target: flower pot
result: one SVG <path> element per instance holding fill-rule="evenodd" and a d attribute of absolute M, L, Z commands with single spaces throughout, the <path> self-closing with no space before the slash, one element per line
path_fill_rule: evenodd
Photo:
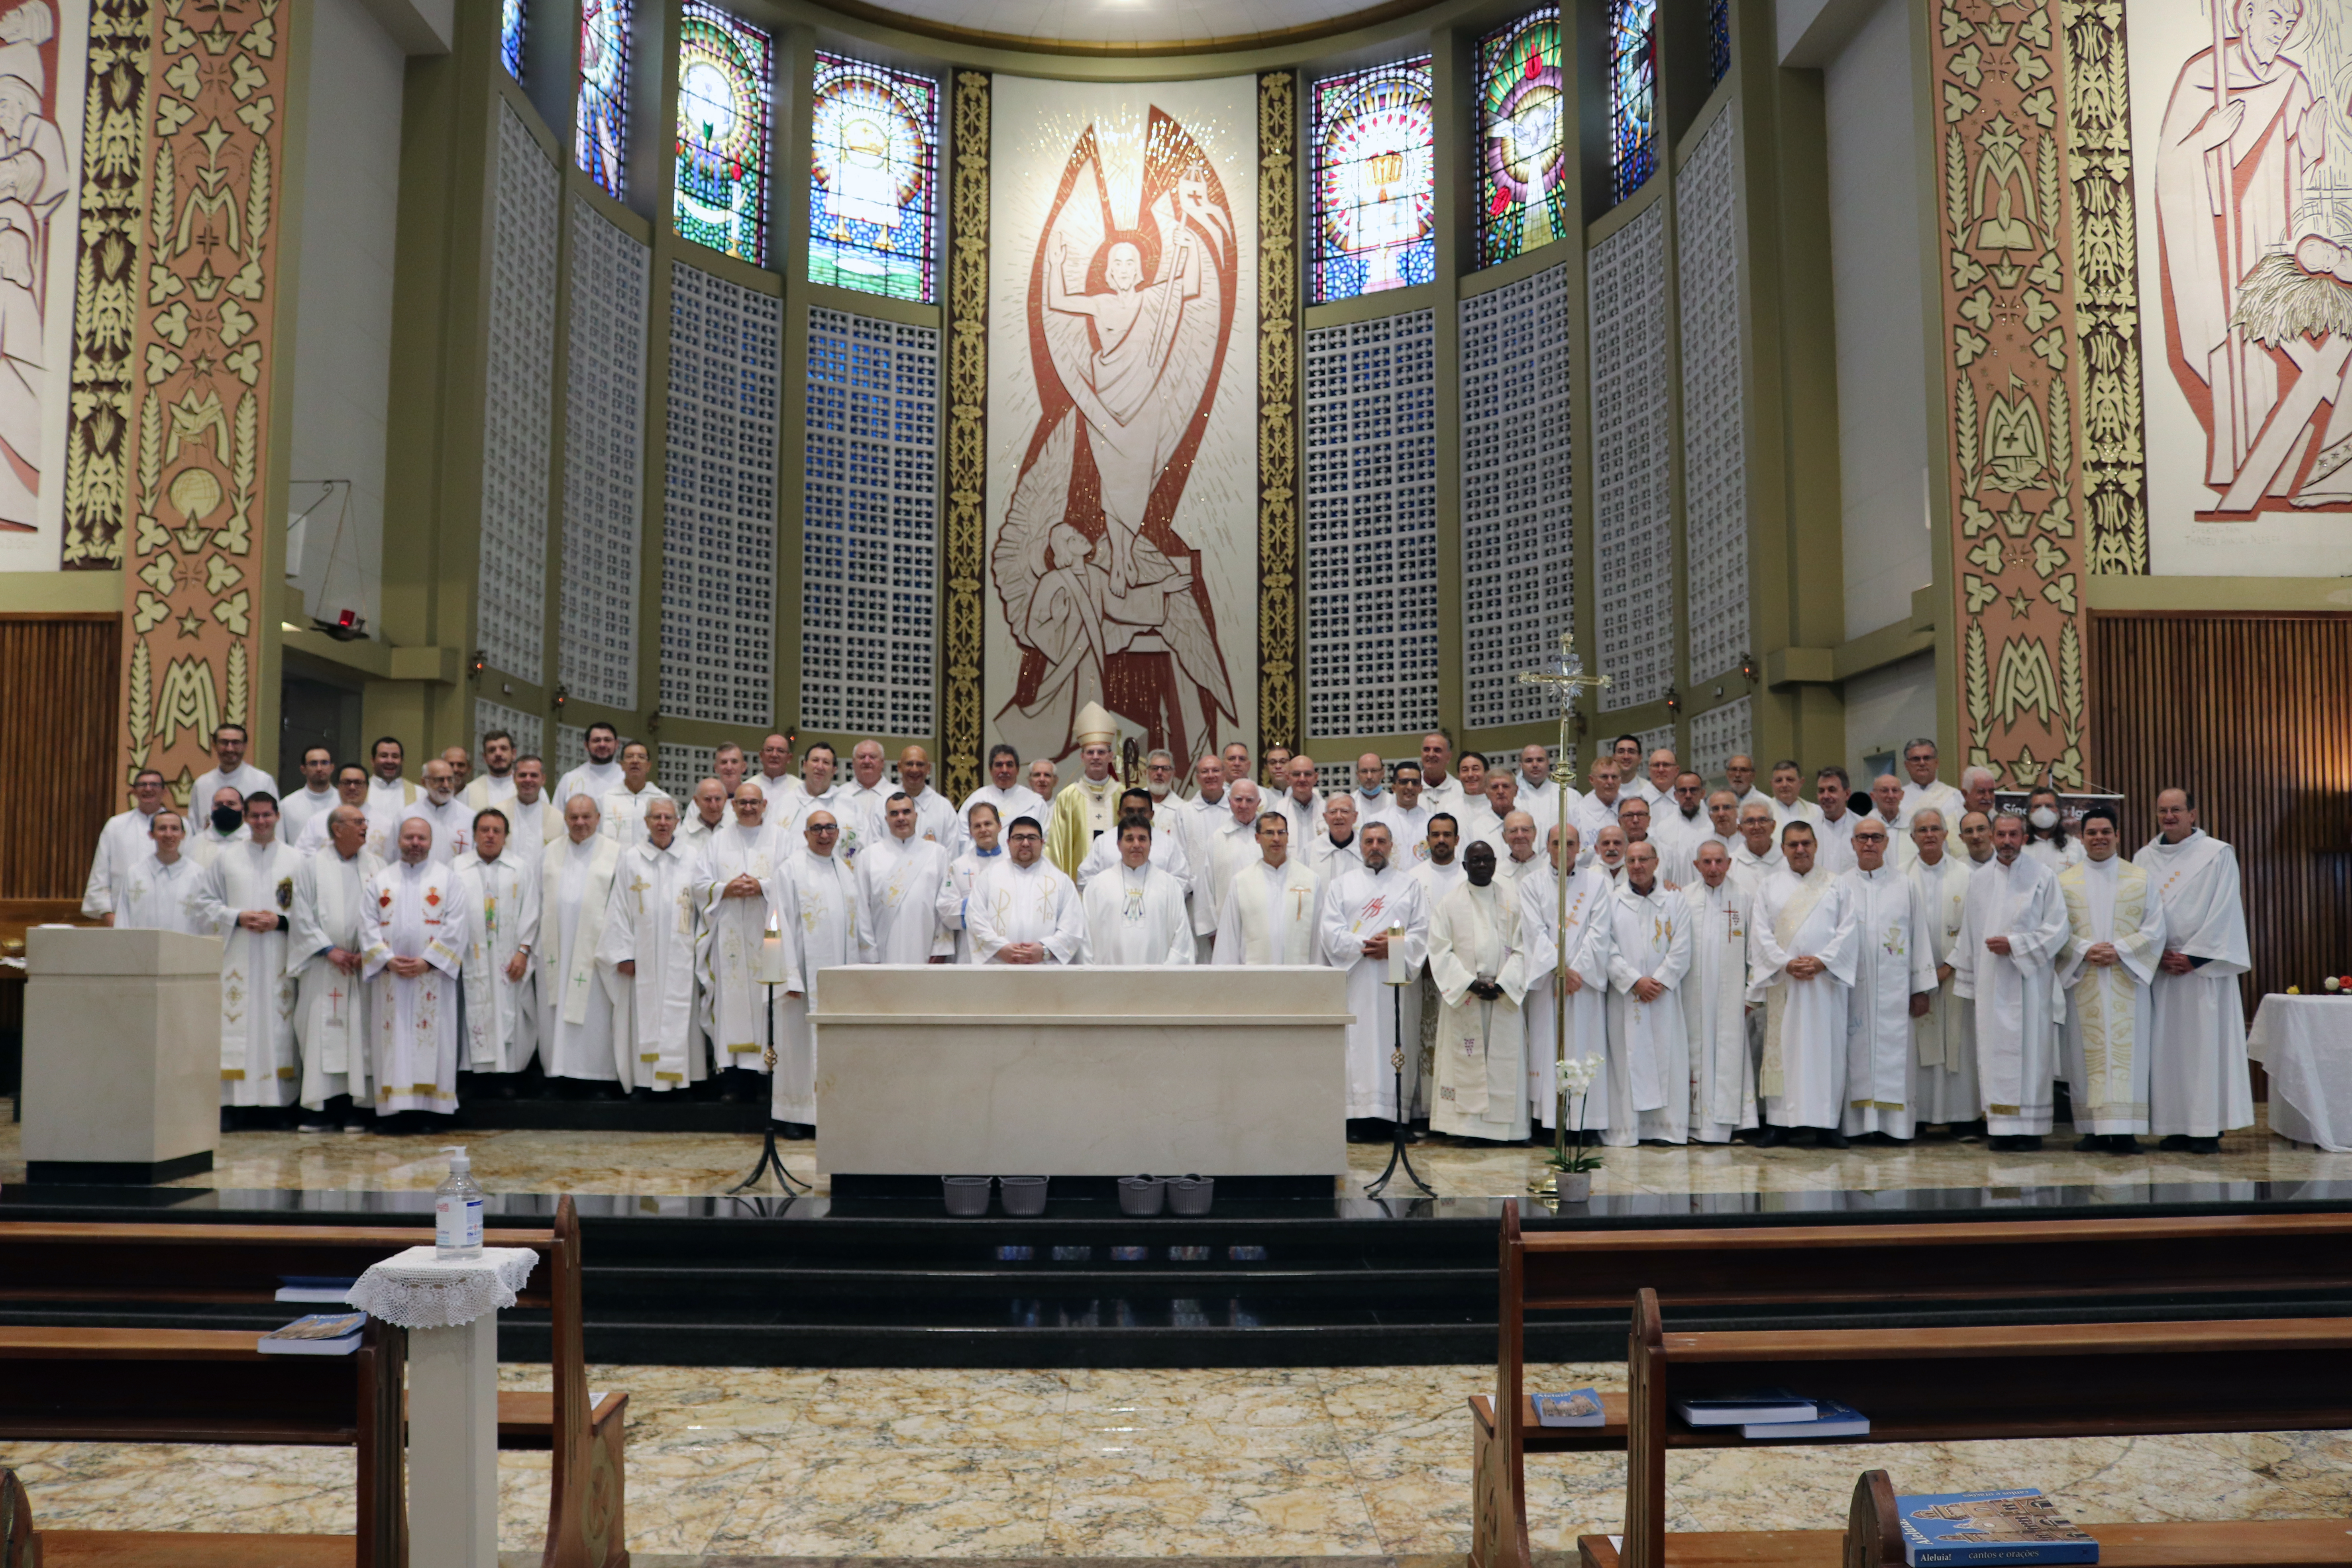
<path fill-rule="evenodd" d="M 1590 1173 L 1563 1173 L 1557 1175 L 1558 1200 L 1562 1203 L 1580 1203 L 1590 1200 L 1592 1178 Z"/>
<path fill-rule="evenodd" d="M 1118 1183 L 1120 1210 L 1123 1215 L 1145 1216 L 1160 1215 L 1165 1205 L 1170 1179 L 1149 1174 L 1119 1178 Z"/>
<path fill-rule="evenodd" d="M 1213 1195 L 1214 1179 L 1196 1175 L 1171 1178 L 1166 1186 L 1168 1211 L 1181 1215 L 1206 1215 L 1210 1211 Z"/>
<path fill-rule="evenodd" d="M 1044 1176 L 1003 1176 L 998 1179 L 1000 1197 L 1003 1211 L 1007 1215 L 1034 1216 L 1044 1215 L 1046 1205 L 1048 1178 Z"/>
<path fill-rule="evenodd" d="M 964 1217 L 982 1215 L 988 1211 L 992 1178 L 987 1176 L 949 1176 L 940 1177 L 946 1211 L 950 1216 Z"/>

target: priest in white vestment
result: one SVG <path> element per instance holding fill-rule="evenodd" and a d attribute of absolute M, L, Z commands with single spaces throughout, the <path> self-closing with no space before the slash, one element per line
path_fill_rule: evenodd
<path fill-rule="evenodd" d="M 1962 923 L 1972 864 L 1964 854 L 1954 853 L 1941 810 L 1923 804 L 1911 811 L 1908 835 L 1916 854 L 1906 871 L 1927 911 L 1925 939 L 1938 983 L 1925 1012 L 1912 1021 L 1916 1066 L 1914 1085 L 1915 1121 L 1921 1125 L 1944 1125 L 1956 1136 L 1982 1136 L 1982 1110 L 1977 1075 L 1972 1003 L 1957 994 L 1952 954 Z"/>
<path fill-rule="evenodd" d="M 733 819 L 727 785 L 718 777 L 707 777 L 698 782 L 683 809 L 677 837 L 698 860 L 707 853 L 712 836 L 727 827 Z"/>
<path fill-rule="evenodd" d="M 1007 832 L 1008 855 L 980 875 L 966 903 L 966 926 L 975 963 L 1087 963 L 1088 952 L 1085 911 L 1076 885 L 1045 856 L 1045 829 L 1037 820 L 1025 816 L 1014 819 Z"/>
<path fill-rule="evenodd" d="M 2166 950 L 2150 989 L 2154 1034 L 2150 1053 L 2149 1127 L 2165 1149 L 2203 1153 L 2217 1152 L 2220 1133 L 2252 1124 L 2247 1037 L 2237 978 L 2252 966 L 2238 863 L 2232 848 L 2200 830 L 2193 796 L 2183 789 L 2166 789 L 2157 798 L 2159 834 L 2137 855 L 2136 863 L 2149 872 L 2165 908 Z"/>
<path fill-rule="evenodd" d="M 1393 864 L 1409 872 L 1430 858 L 1427 838 L 1429 820 L 1439 812 L 1423 797 L 1421 765 L 1411 762 L 1399 763 L 1391 772 L 1392 788 L 1378 816 L 1390 825 L 1394 841 Z"/>
<path fill-rule="evenodd" d="M 981 873 L 1004 859 L 1002 834 L 1003 818 L 990 801 L 975 799 L 965 815 L 966 847 L 951 860 L 939 893 L 938 913 L 941 928 L 952 935 L 954 963 L 975 963 L 966 917 L 969 896 Z"/>
<path fill-rule="evenodd" d="M 616 730 L 609 723 L 599 720 L 587 727 L 583 741 L 588 761 L 561 776 L 554 793 L 554 802 L 559 811 L 566 810 L 573 795 L 583 795 L 600 806 L 604 795 L 623 783 L 623 768 L 616 755 L 621 746 Z"/>
<path fill-rule="evenodd" d="M 1733 754 L 1725 760 L 1725 772 L 1727 784 L 1735 795 L 1738 808 L 1743 809 L 1751 803 L 1771 807 L 1772 797 L 1755 784 L 1757 765 L 1752 756 L 1745 754 Z"/>
<path fill-rule="evenodd" d="M 840 858 L 852 868 L 865 850 L 886 835 L 885 809 L 889 795 L 899 791 L 887 780 L 884 751 L 878 741 L 866 739 L 853 744 L 850 778 L 837 785 L 832 795 L 831 806 L 841 827 Z"/>
<path fill-rule="evenodd" d="M 1116 833 L 1121 858 L 1116 866 L 1093 877 L 1082 891 L 1091 963 L 1118 965 L 1192 965 L 1196 952 L 1182 882 L 1152 862 L 1156 837 L 1149 816 L 1138 812 L 1124 818 Z"/>
<path fill-rule="evenodd" d="M 247 761 L 250 740 L 245 726 L 233 721 L 216 725 L 211 745 L 216 765 L 195 777 L 189 795 L 192 801 L 208 800 L 221 787 L 235 788 L 242 800 L 255 793 L 268 793 L 275 803 L 280 795 L 274 777 Z"/>
<path fill-rule="evenodd" d="M 1692 859 L 1694 880 L 1681 889 L 1682 917 L 1691 935 L 1691 963 L 1680 990 L 1689 1057 L 1689 1139 L 1696 1142 L 1726 1143 L 1758 1123 L 1755 1072 L 1747 1019 L 1748 926 L 1753 915 L 1753 897 L 1730 876 L 1729 848 L 1720 840 L 1710 837 L 1701 839 Z"/>
<path fill-rule="evenodd" d="M 467 781 L 460 796 L 474 811 L 503 806 L 516 796 L 519 788 L 513 774 L 519 750 L 510 733 L 503 730 L 492 730 L 482 736 L 481 752 L 485 771 Z"/>
<path fill-rule="evenodd" d="M 251 842 L 251 834 L 246 820 L 244 798 L 231 786 L 222 786 L 210 796 L 208 813 L 198 817 L 182 852 L 201 867 L 209 868 L 219 855 L 229 847 Z"/>
<path fill-rule="evenodd" d="M 764 1053 L 774 1035 L 773 992 L 796 945 L 798 925 L 776 921 L 775 897 L 780 842 L 766 818 L 776 807 L 758 780 L 746 779 L 735 789 L 730 823 L 709 835 L 697 864 L 691 887 L 699 910 L 697 967 L 700 1020 L 722 1075 L 721 1100 L 730 1103 L 767 1093 L 754 1079 L 766 1075 Z M 772 927 L 779 933 L 774 947 L 766 941 Z"/>
<path fill-rule="evenodd" d="M 1426 957 L 1429 915 L 1419 883 L 1394 863 L 1392 830 L 1378 819 L 1360 830 L 1362 865 L 1329 879 L 1320 908 L 1318 931 L 1323 962 L 1348 971 L 1348 1002 L 1353 1018 L 1346 1038 L 1347 1118 L 1352 1124 L 1375 1120 L 1383 1125 L 1351 1130 L 1366 1138 L 1392 1138 L 1400 1069 L 1391 1067 L 1400 1017 L 1405 1021 L 1409 1045 L 1402 1068 L 1408 1107 L 1420 1068 L 1418 979 L 1399 987 L 1387 983 L 1392 971 L 1417 977 Z"/>
<path fill-rule="evenodd" d="M 387 735 L 375 741 L 370 748 L 372 772 L 369 781 L 369 805 L 372 813 L 380 812 L 387 815 L 386 860 L 397 859 L 396 833 L 400 816 L 422 795 L 417 784 L 404 779 L 404 749 L 395 738 Z"/>
<path fill-rule="evenodd" d="M 466 901 L 450 866 L 432 860 L 434 827 L 413 808 L 400 822 L 396 840 L 399 860 L 377 870 L 363 882 L 362 975 L 369 983 L 370 1072 L 379 1117 L 417 1111 L 450 1116 L 457 1110 L 456 1086 L 459 1050 L 460 972 L 468 939 Z"/>
<path fill-rule="evenodd" d="M 1772 767 L 1768 777 L 1776 829 L 1794 821 L 1805 822 L 1808 826 L 1818 825 L 1821 814 L 1819 805 L 1801 798 L 1801 771 L 1795 761 L 1784 760 Z"/>
<path fill-rule="evenodd" d="M 473 848 L 454 864 L 468 902 L 468 946 L 462 970 L 467 1065 L 474 1074 L 518 1074 L 536 1056 L 538 1038 L 536 972 L 530 957 L 537 945 L 541 883 L 541 868 L 514 850 L 505 808 L 487 807 L 477 813 L 473 826 Z M 510 1078 L 502 1087 L 510 1098 L 514 1086 Z"/>
<path fill-rule="evenodd" d="M 1351 792 L 1333 794 L 1326 799 L 1323 813 L 1323 831 L 1307 845 L 1307 859 L 1327 890 L 1337 877 L 1363 868 L 1363 855 L 1357 807 Z"/>
<path fill-rule="evenodd" d="M 1853 906 L 1856 932 L 1846 1043 L 1846 1100 L 1840 1130 L 1850 1138 L 1874 1133 L 1895 1142 L 1909 1143 L 1916 1133 L 1915 1022 L 1926 1014 L 1937 987 L 1933 956 L 1937 942 L 1929 924 L 1935 918 L 1915 883 L 1893 862 L 1891 826 L 1874 815 L 1853 820 L 1851 842 L 1855 866 L 1839 876 Z"/>
<path fill-rule="evenodd" d="M 1527 1089 L 1527 1048 L 1522 1005 L 1527 987 L 1528 953 L 1516 890 L 1497 883 L 1492 847 L 1474 842 L 1464 855 L 1464 882 L 1440 900 L 1432 915 L 1429 969 L 1442 1005 L 1435 1032 L 1431 1128 L 1452 1135 L 1501 1142 L 1525 1141 L 1530 1131 Z"/>
<path fill-rule="evenodd" d="M 422 816 L 434 830 L 431 858 L 438 864 L 448 865 L 470 849 L 473 813 L 457 795 L 454 769 L 448 762 L 436 758 L 425 763 L 423 770 L 424 790 L 421 798 L 395 815 L 402 819 L 413 814 Z M 392 837 L 396 839 L 397 821 L 394 822 Z"/>
<path fill-rule="evenodd" d="M 956 810 L 968 831 L 971 808 L 983 802 L 995 809 L 1001 847 L 1002 826 L 1018 816 L 1034 816 L 1042 823 L 1050 812 L 1050 802 L 1037 795 L 1022 782 L 1020 759 L 1015 748 L 1002 742 L 992 746 L 987 758 L 988 781 L 964 798 Z M 1217 769 L 1221 781 L 1223 769 Z"/>
<path fill-rule="evenodd" d="M 282 798 L 278 837 L 299 850 L 308 824 L 340 803 L 333 783 L 335 768 L 331 750 L 324 745 L 311 745 L 302 751 L 299 767 L 303 786 Z"/>
<path fill-rule="evenodd" d="M 1181 838 L 1177 830 L 1177 820 L 1171 813 L 1163 821 L 1147 789 L 1132 785 L 1120 793 L 1118 820 L 1124 822 L 1129 816 L 1141 815 L 1154 827 L 1150 862 L 1177 880 L 1180 886 L 1189 886 L 1190 869 Z M 1096 875 L 1113 869 L 1121 863 L 1121 854 L 1116 832 L 1106 832 L 1094 839 L 1073 879 L 1082 891 Z"/>
<path fill-rule="evenodd" d="M 1279 811 L 1265 810 L 1255 818 L 1255 837 L 1261 855 L 1257 865 L 1242 868 L 1234 874 L 1222 909 L 1211 962 L 1219 965 L 1296 965 L 1322 963 L 1317 940 L 1320 890 L 1314 871 L 1291 853 L 1289 819 Z"/>
<path fill-rule="evenodd" d="M 368 1027 L 367 986 L 362 982 L 365 883 L 383 865 L 366 847 L 367 817 L 359 806 L 339 804 L 329 812 L 329 845 L 299 860 L 289 926 L 290 960 L 297 969 L 296 1031 L 301 1048 L 300 1103 L 310 1114 L 301 1124 L 304 1131 L 327 1131 L 333 1126 L 356 1127 L 375 1107 L 369 1076 L 373 1037 Z"/>
<path fill-rule="evenodd" d="M 1677 1143 L 1687 1142 L 1690 1097 L 1689 1040 L 1680 989 L 1691 963 L 1691 933 L 1681 900 L 1659 880 L 1656 848 L 1643 840 L 1627 850 L 1624 879 L 1611 906 L 1612 937 L 1609 966 L 1610 1112 L 1603 1142 L 1622 1148 L 1644 1140 Z"/>
<path fill-rule="evenodd" d="M 1581 1100 L 1567 1106 L 1569 1126 L 1598 1132 L 1608 1120 L 1608 993 L 1614 886 L 1603 872 L 1578 863 L 1582 847 L 1573 821 L 1549 834 L 1549 858 L 1540 868 L 1524 873 L 1518 881 L 1520 917 L 1527 939 L 1528 987 L 1524 1006 L 1528 1043 L 1528 1090 L 1535 1125 L 1549 1129 L 1559 1124 L 1559 1064 L 1591 1058 L 1603 1068 L 1592 1080 Z M 1564 907 L 1557 878 L 1564 866 L 1568 881 Z M 1562 1007 L 1566 1011 L 1564 1044 L 1560 1035 Z"/>
<path fill-rule="evenodd" d="M 1972 1001 L 1979 1076 L 1990 1149 L 2005 1152 L 2037 1152 L 2053 1120 L 2053 1080 L 2060 1068 L 2053 1008 L 2053 963 L 2069 933 L 2064 900 L 2053 870 L 2025 852 L 2025 823 L 2006 812 L 1994 821 L 1994 859 L 1973 875 L 1954 952 L 1957 994 Z"/>
<path fill-rule="evenodd" d="M 1742 883 L 1752 896 L 1759 893 L 1766 883 L 1788 866 L 1779 841 L 1779 827 L 1769 805 L 1751 803 L 1740 806 L 1738 817 L 1739 838 L 1730 846 L 1732 876 Z"/>
<path fill-rule="evenodd" d="M 898 790 L 885 802 L 883 834 L 855 864 L 866 925 L 871 934 L 872 962 L 893 964 L 950 963 L 954 955 L 954 937 L 939 920 L 940 888 L 947 881 L 950 854 L 939 841 L 919 837 L 919 813 L 910 795 Z"/>
<path fill-rule="evenodd" d="M 856 876 L 836 851 L 842 830 L 831 809 L 819 805 L 803 816 L 803 847 L 779 860 L 773 896 L 781 920 L 793 923 L 794 933 L 782 956 L 790 967 L 776 1030 L 777 1062 L 771 1088 L 771 1117 L 788 1138 L 804 1139 L 814 1135 L 818 1039 L 813 1015 L 819 1007 L 821 970 L 871 962 L 872 938 L 863 921 Z"/>
<path fill-rule="evenodd" d="M 141 816 L 150 847 L 142 857 L 130 862 L 110 888 L 108 923 L 117 929 L 152 929 L 206 935 L 189 902 L 204 868 L 184 855 L 185 818 L 175 809 L 165 805 L 150 816 Z"/>
<path fill-rule="evenodd" d="M 925 748 L 912 744 L 903 749 L 898 765 L 898 786 L 909 798 L 917 813 L 915 837 L 938 844 L 949 861 L 964 847 L 962 820 L 955 805 L 929 785 L 933 767 Z"/>
<path fill-rule="evenodd" d="M 2086 858 L 2058 877 L 2071 930 L 2058 962 L 2055 981 L 2067 995 L 2067 1070 L 2079 1152 L 2141 1153 L 2136 1135 L 2149 1131 L 2148 1101 L 2153 1025 L 2150 987 L 2165 948 L 2164 906 L 2147 872 L 2119 856 L 2120 826 L 2115 808 L 2101 803 L 2087 809 L 2077 826 Z"/>
<path fill-rule="evenodd" d="M 567 838 L 548 847 L 541 861 L 541 918 L 538 990 L 541 1065 L 545 1076 L 618 1086 L 614 1036 L 615 988 L 594 960 L 607 917 L 621 845 L 599 832 L 599 809 L 587 795 L 574 795 L 563 806 Z"/>
<path fill-rule="evenodd" d="M 201 931 L 224 937 L 220 994 L 221 1106 L 237 1111 L 292 1105 L 298 1097 L 299 1067 L 293 1019 L 299 988 L 289 954 L 289 931 L 298 853 L 274 838 L 278 819 L 275 798 L 264 791 L 244 800 L 243 825 L 250 838 L 224 846 L 194 884 L 190 905 Z"/>
<path fill-rule="evenodd" d="M 372 802 L 369 774 L 355 763 L 347 763 L 339 768 L 334 778 L 340 804 L 361 811 L 365 829 L 364 849 L 378 861 L 386 861 L 395 855 L 390 808 L 380 809 Z M 299 854 L 310 855 L 325 847 L 329 842 L 331 811 L 314 816 L 294 844 Z"/>
<path fill-rule="evenodd" d="M 1207 963 L 1213 947 L 1213 938 L 1234 879 L 1239 872 L 1263 859 L 1256 839 L 1256 824 L 1261 813 L 1261 793 L 1255 782 L 1245 778 L 1230 782 L 1223 794 L 1226 808 L 1210 841 L 1208 864 L 1194 872 L 1194 893 L 1196 904 L 1204 892 L 1209 900 L 1209 931 L 1211 942 L 1199 955 L 1200 961 Z"/>
<path fill-rule="evenodd" d="M 2026 815 L 2027 838 L 2024 854 L 2048 867 L 2054 873 L 2081 862 L 2084 857 L 2081 843 L 2069 833 L 2064 820 L 2061 797 L 2053 788 L 2040 786 L 2030 794 Z"/>
<path fill-rule="evenodd" d="M 162 773 L 150 768 L 139 770 L 131 787 L 133 806 L 110 817 L 102 829 L 84 892 L 81 913 L 87 917 L 101 920 L 115 910 L 120 888 L 131 867 L 144 860 L 152 853 L 151 826 L 155 814 L 165 807 L 167 790 Z M 183 817 L 183 841 L 185 837 L 185 821 Z"/>
<path fill-rule="evenodd" d="M 1965 807 L 1960 790 L 1937 779 L 1938 752 L 1934 741 L 1923 738 L 1910 742 L 1903 750 L 1902 763 L 1907 776 L 1903 784 L 1897 830 L 1907 835 L 1916 824 L 1917 812 L 1924 808 L 1937 811 L 1947 826 L 1948 836 Z"/>
<path fill-rule="evenodd" d="M 1848 993 L 1853 978 L 1858 922 L 1849 892 L 1815 862 L 1816 838 L 1810 824 L 1793 821 L 1781 833 L 1780 852 L 1787 861 L 1759 889 L 1749 928 L 1749 1000 L 1765 1009 L 1759 1080 L 1765 1126 L 1757 1142 L 1760 1147 L 1780 1144 L 1795 1128 L 1812 1128 L 1817 1145 L 1843 1149 L 1849 1142 L 1839 1130 L 1845 1090 Z"/>
<path fill-rule="evenodd" d="M 667 795 L 645 804 L 642 819 L 646 838 L 621 852 L 610 907 L 598 948 L 598 963 L 611 970 L 615 983 L 616 1071 L 632 1099 L 643 1101 L 707 1078 L 709 1071 L 696 1005 L 696 957 L 698 921 L 693 883 L 699 862 L 677 837 L 677 805 Z"/>
<path fill-rule="evenodd" d="M 622 782 L 599 798 L 600 831 L 625 847 L 644 842 L 647 836 L 644 814 L 656 800 L 671 801 L 675 809 L 675 799 L 651 782 L 651 752 L 643 742 L 631 742 L 621 750 Z"/>

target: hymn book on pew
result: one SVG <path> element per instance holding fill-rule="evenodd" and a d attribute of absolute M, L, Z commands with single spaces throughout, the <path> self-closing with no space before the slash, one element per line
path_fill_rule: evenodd
<path fill-rule="evenodd" d="M 1835 1400 L 1822 1399 L 1815 1401 L 1816 1414 L 1807 1420 L 1753 1422 L 1742 1423 L 1742 1437 L 1753 1440 L 1821 1439 L 1866 1436 L 1870 1430 L 1869 1418 L 1850 1405 Z"/>
<path fill-rule="evenodd" d="M 342 1304 L 358 1281 L 355 1277 L 281 1276 L 279 1288 L 274 1295 L 278 1302 L 305 1304 Z"/>
<path fill-rule="evenodd" d="M 2058 1513 L 2036 1488 L 2010 1490 L 1897 1496 L 1896 1508 L 1908 1568 L 1975 1568 L 1979 1565 L 2095 1564 L 2099 1559 L 2098 1542 Z"/>
<path fill-rule="evenodd" d="M 1692 1427 L 1807 1422 L 1813 1420 L 1819 1413 L 1816 1402 L 1801 1397 L 1785 1388 L 1772 1388 L 1677 1398 L 1674 1401 L 1675 1412 Z"/>
<path fill-rule="evenodd" d="M 335 1314 L 309 1314 L 259 1337 L 257 1349 L 265 1353 L 315 1355 L 345 1355 L 358 1350 L 366 1319 L 364 1311 Z"/>
<path fill-rule="evenodd" d="M 1591 1387 L 1564 1393 L 1533 1394 L 1531 1398 L 1538 1424 L 1545 1427 L 1597 1427 L 1605 1424 L 1605 1414 L 1598 1394 Z"/>

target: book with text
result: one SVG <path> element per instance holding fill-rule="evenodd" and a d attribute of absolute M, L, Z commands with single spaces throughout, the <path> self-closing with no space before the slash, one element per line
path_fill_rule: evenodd
<path fill-rule="evenodd" d="M 1972 1568 L 1976 1565 L 2021 1565 L 2096 1563 L 2099 1559 L 2098 1542 L 2058 1513 L 2037 1489 L 1897 1497 L 1896 1505 L 1908 1568 Z"/>
<path fill-rule="evenodd" d="M 359 1347 L 367 1315 L 362 1311 L 335 1314 L 309 1314 L 259 1337 L 257 1349 L 264 1353 L 317 1355 L 348 1355 Z"/>

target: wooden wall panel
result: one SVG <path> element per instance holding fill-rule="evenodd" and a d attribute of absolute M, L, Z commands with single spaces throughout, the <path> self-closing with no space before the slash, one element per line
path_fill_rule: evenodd
<path fill-rule="evenodd" d="M 64 616 L 0 616 L 0 899 L 80 897 L 98 838 L 108 816 L 129 804 L 118 778 L 116 722 L 122 637 L 117 615 Z"/>
<path fill-rule="evenodd" d="M 2352 616 L 2191 616 L 2099 614 L 2092 621 L 2096 784 L 2126 794 L 2126 845 L 2134 851 L 2155 833 L 2154 801 L 2159 790 L 2179 784 L 2196 792 L 2201 826 L 2235 847 L 2245 886 L 2253 970 L 2244 986 L 2249 1013 L 2261 995 L 2294 984 L 2311 990 L 2324 974 L 2352 973 Z"/>

